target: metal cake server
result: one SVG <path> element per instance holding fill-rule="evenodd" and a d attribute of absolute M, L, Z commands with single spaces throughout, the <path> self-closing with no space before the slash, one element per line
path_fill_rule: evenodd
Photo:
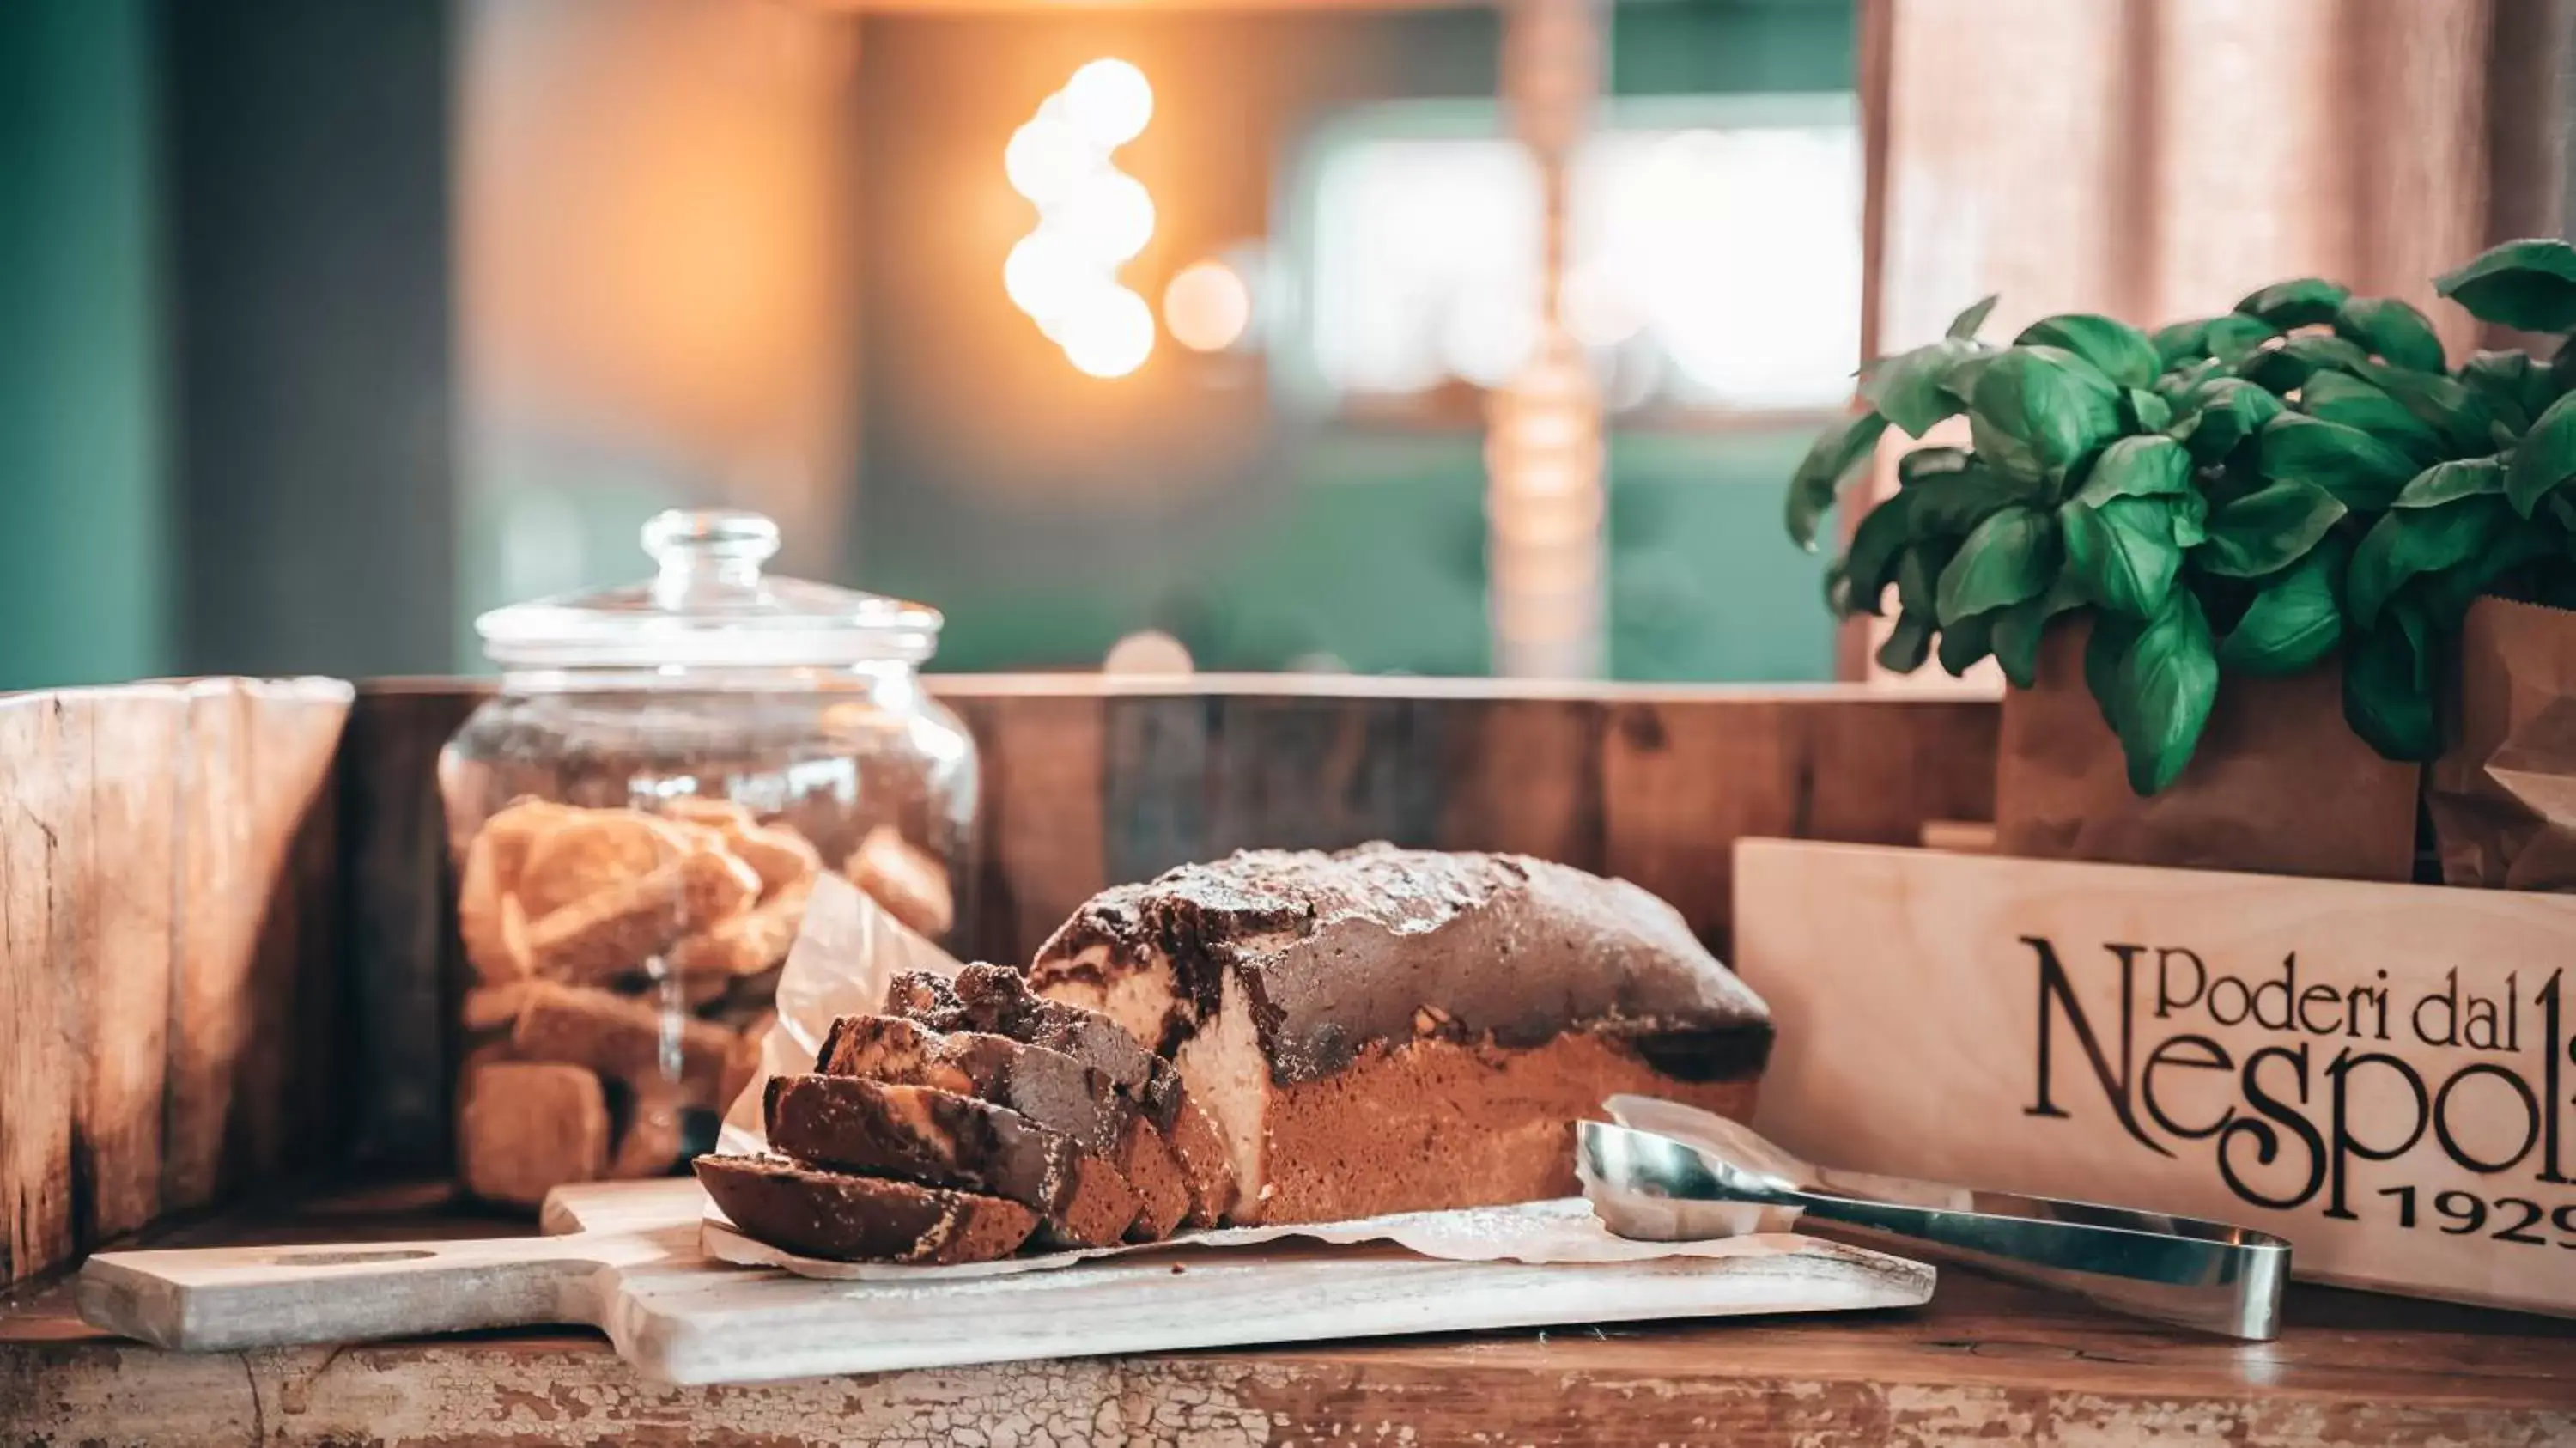
<path fill-rule="evenodd" d="M 1683 1240 L 1730 1235 L 1746 1230 L 1745 1206 L 1794 1210 L 1811 1225 L 1898 1250 L 1921 1247 L 2005 1277 L 2076 1293 L 2116 1311 L 2242 1339 L 2267 1340 L 2276 1337 L 2291 1247 L 2268 1233 L 2186 1217 L 1820 1169 L 1785 1151 L 1741 1124 L 1673 1101 L 1618 1095 L 1605 1104 L 1618 1123 L 1580 1122 L 1577 1169 L 1597 1215 L 1617 1235 L 1644 1240 Z"/>

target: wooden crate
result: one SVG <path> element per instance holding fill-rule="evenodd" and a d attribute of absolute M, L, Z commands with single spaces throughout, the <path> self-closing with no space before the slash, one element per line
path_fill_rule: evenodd
<path fill-rule="evenodd" d="M 395 681 L 359 686 L 223 683 L 19 696 L 0 703 L 0 764 L 17 807 L 0 815 L 11 913 L 0 982 L 0 1204 L 8 1228 L 0 1281 L 38 1271 L 142 1222 L 304 1166 L 438 1174 L 447 1168 L 455 946 L 435 755 L 489 687 L 469 680 Z M 1561 688 L 1478 681 L 1221 678 L 1138 684 L 1084 675 L 932 679 L 978 738 L 985 779 L 968 953 L 1018 961 L 1096 889 L 1248 845 L 1343 846 L 1380 838 L 1417 846 L 1522 850 L 1632 879 L 1667 896 L 1721 950 L 1729 932 L 1729 846 L 1744 833 L 1902 843 L 1931 821 L 1990 816 L 1996 711 L 1991 701 L 1882 695 L 1865 689 Z"/>
<path fill-rule="evenodd" d="M 1747 839 L 1736 848 L 1736 968 L 1772 1004 L 1780 1035 L 1756 1124 L 1789 1148 L 1825 1165 L 2166 1210 L 2257 1227 L 2291 1239 L 2299 1277 L 2576 1316 L 2576 897 L 2029 860 Z"/>

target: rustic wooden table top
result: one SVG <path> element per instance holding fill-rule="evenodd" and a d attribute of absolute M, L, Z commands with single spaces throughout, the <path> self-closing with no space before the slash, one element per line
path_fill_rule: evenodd
<path fill-rule="evenodd" d="M 349 1347 L 180 1356 L 108 1338 L 79 1324 L 61 1281 L 0 1298 L 0 1442 L 11 1444 L 325 1444 L 1288 1443 L 2133 1444 L 2576 1444 L 2576 1323 L 2317 1289 L 2295 1290 L 2283 1338 L 2251 1346 L 2154 1328 L 1954 1269 L 1925 1309 L 1707 1324 L 1502 1333 L 1024 1364 L 734 1387 L 675 1388 L 638 1379 L 591 1333 L 515 1332 Z M 440 1211 L 418 1190 L 336 1199 L 289 1214 L 230 1218 L 161 1237 L 160 1245 L 490 1234 L 495 1224 Z"/>

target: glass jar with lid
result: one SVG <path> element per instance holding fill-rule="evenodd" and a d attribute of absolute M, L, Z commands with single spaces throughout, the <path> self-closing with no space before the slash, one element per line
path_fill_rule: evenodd
<path fill-rule="evenodd" d="M 769 1021 L 778 973 L 818 873 L 840 872 L 905 926 L 939 940 L 966 917 L 978 769 L 972 737 L 922 686 L 917 667 L 933 653 L 942 617 L 922 604 L 763 574 L 779 543 L 775 524 L 754 512 L 668 511 L 645 524 L 642 544 L 659 569 L 648 582 L 501 607 L 476 622 L 502 683 L 444 748 L 438 770 L 455 870 L 464 973 L 457 1124 L 460 1179 L 478 1197 L 526 1207 L 560 1182 L 664 1174 L 711 1146 L 722 1108 L 750 1072 Z"/>

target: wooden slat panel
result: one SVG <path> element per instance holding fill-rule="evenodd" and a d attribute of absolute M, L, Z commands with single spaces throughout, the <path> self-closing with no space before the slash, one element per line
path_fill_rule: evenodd
<path fill-rule="evenodd" d="M 1603 806 L 1601 740 L 1606 709 L 1591 700 L 1508 699 L 1425 707 L 1421 712 L 1438 719 L 1443 747 L 1433 765 L 1437 773 L 1437 816 L 1430 844 L 1447 849 L 1482 849 L 1525 853 L 1598 871 L 1603 864 Z"/>
<path fill-rule="evenodd" d="M 24 697 L 0 702 L 0 777 L 6 780 L 7 826 L 0 834 L 0 906 L 6 917 L 0 936 L 0 1076 L 0 1282 L 26 1275 L 65 1257 L 74 1249 L 76 1212 L 72 1141 L 84 1085 L 78 1017 L 84 993 L 79 954 L 57 949 L 55 915 L 61 903 L 54 888 L 66 835 L 77 835 L 68 816 L 74 788 L 54 752 L 62 706 L 52 697 Z"/>
<path fill-rule="evenodd" d="M 439 751 L 483 696 L 481 690 L 459 684 L 412 689 L 396 684 L 371 688 L 351 716 L 339 768 L 342 885 L 350 969 L 346 974 L 350 1060 L 359 1063 L 367 1088 L 352 1105 L 351 1150 L 357 1162 L 378 1169 L 440 1173 L 448 1167 L 450 980 L 460 952 L 455 940 L 444 816 L 434 775 Z"/>
<path fill-rule="evenodd" d="M 179 780 L 169 765 L 181 746 L 183 717 L 176 707 L 138 707 L 102 699 L 93 709 L 94 840 L 115 841 L 112 867 L 94 877 L 96 970 L 92 977 L 87 1054 L 92 1074 L 83 1119 L 92 1161 L 93 1239 L 103 1239 L 141 1227 L 159 1214 L 163 1149 L 163 1109 L 173 965 Z"/>
<path fill-rule="evenodd" d="M 1105 883 L 1144 879 L 1176 865 L 1205 857 L 1209 841 L 1208 783 L 1213 765 L 1215 700 L 1199 697 L 1113 697 L 1105 701 L 1105 738 L 1100 785 Z"/>
<path fill-rule="evenodd" d="M 973 952 L 1022 960 L 1105 879 L 1102 778 L 1106 717 L 1102 699 L 1059 695 L 990 695 L 949 700 L 980 743 L 982 800 L 977 832 L 978 868 L 969 934 Z"/>
<path fill-rule="evenodd" d="M 330 1066 L 339 1043 L 336 847 L 324 793 L 351 691 L 335 681 L 208 681 L 0 698 L 0 909 L 0 1283 L 45 1269 L 105 1238 L 335 1153 L 334 1120 L 348 1093 Z"/>

